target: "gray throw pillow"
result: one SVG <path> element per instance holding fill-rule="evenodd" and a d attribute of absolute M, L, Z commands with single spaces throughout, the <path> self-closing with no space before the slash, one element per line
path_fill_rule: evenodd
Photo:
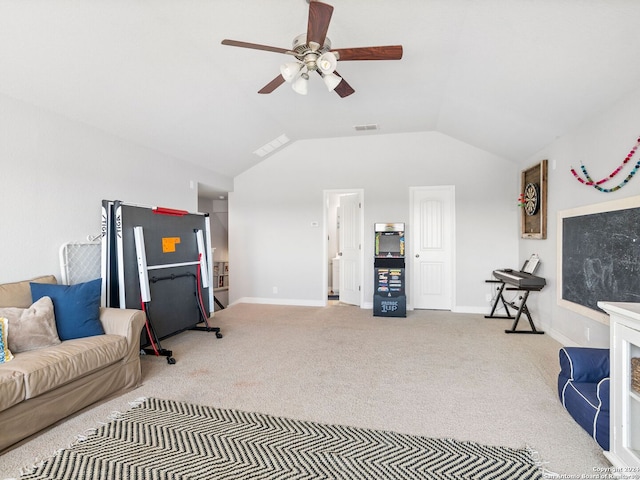
<path fill-rule="evenodd" d="M 10 351 L 14 354 L 55 345 L 61 343 L 57 333 L 54 313 L 54 309 L 52 301 L 49 297 L 43 297 L 27 308 L 5 307 L 0 309 L 0 317 L 4 317 L 8 319 L 9 324 L 8 335 L 8 344 Z"/>

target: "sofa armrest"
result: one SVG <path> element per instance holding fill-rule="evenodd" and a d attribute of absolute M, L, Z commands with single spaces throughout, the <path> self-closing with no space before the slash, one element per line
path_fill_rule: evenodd
<path fill-rule="evenodd" d="M 610 378 L 606 377 L 599 382 L 597 388 L 597 395 L 599 402 L 599 409 L 602 411 L 610 412 Z"/>
<path fill-rule="evenodd" d="M 125 336 L 129 345 L 135 345 L 137 350 L 139 350 L 140 342 L 140 337 L 142 329 L 145 323 L 145 315 L 141 310 L 131 309 L 107 308 L 102 307 L 100 310 L 100 319 L 106 334 L 113 334 Z"/>
<path fill-rule="evenodd" d="M 133 388 L 138 386 L 141 378 L 140 357 L 140 351 L 141 331 L 146 321 L 145 313 L 140 310 L 132 309 L 106 308 L 102 307 L 100 310 L 100 319 L 106 334 L 112 334 L 125 336 L 127 344 L 127 350 L 122 360 L 122 380 L 124 388 Z"/>
<path fill-rule="evenodd" d="M 580 383 L 596 383 L 610 376 L 609 349 L 574 347 L 565 347 L 560 349 L 559 356 L 560 366 L 561 370 L 559 376 Z"/>

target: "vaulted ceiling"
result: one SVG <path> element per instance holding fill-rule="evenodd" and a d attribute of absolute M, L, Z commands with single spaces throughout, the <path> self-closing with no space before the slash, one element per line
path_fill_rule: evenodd
<path fill-rule="evenodd" d="M 640 0 L 325 0 L 335 7 L 328 34 L 335 48 L 402 44 L 405 52 L 401 61 L 339 61 L 338 71 L 356 91 L 344 99 L 326 89 L 318 75 L 311 76 L 308 96 L 297 95 L 286 83 L 267 96 L 256 92 L 279 74 L 279 65 L 293 58 L 283 54 L 220 45 L 225 38 L 289 49 L 293 38 L 307 30 L 308 2 L 299 0 L 0 0 L 0 93 L 93 126 L 130 141 L 232 177 L 262 161 L 253 151 L 283 134 L 292 140 L 435 130 L 514 161 L 522 160 L 640 85 Z M 354 125 L 378 124 L 379 130 L 356 132 Z"/>

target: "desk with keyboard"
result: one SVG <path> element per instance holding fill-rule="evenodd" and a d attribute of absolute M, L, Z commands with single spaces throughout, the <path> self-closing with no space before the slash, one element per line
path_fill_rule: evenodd
<path fill-rule="evenodd" d="M 494 300 L 490 314 L 485 316 L 485 318 L 500 318 L 513 319 L 514 322 L 511 329 L 505 330 L 505 333 L 510 333 L 543 334 L 544 332 L 536 329 L 526 303 L 530 292 L 535 291 L 540 291 L 546 284 L 545 279 L 524 271 L 517 271 L 510 269 L 503 269 L 493 271 L 494 280 L 488 280 L 485 282 L 499 284 L 498 288 L 498 293 Z M 520 303 L 506 301 L 503 295 L 505 291 L 517 291 L 524 292 L 519 296 Z M 530 324 L 531 330 L 516 330 L 520 317 L 523 312 L 525 314 Z M 500 301 L 505 311 L 505 315 L 494 315 Z M 509 307 L 517 310 L 515 316 L 511 314 Z"/>

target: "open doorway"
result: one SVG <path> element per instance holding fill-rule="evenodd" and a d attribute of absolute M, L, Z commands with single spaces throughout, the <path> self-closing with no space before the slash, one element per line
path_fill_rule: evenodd
<path fill-rule="evenodd" d="M 338 302 L 358 306 L 362 306 L 363 253 L 362 249 L 363 239 L 363 190 L 327 190 L 325 194 L 325 217 L 326 239 L 324 285 L 326 290 L 324 296 L 328 302 Z"/>
<path fill-rule="evenodd" d="M 228 307 L 229 301 L 229 273 L 230 269 L 228 255 L 228 196 L 227 192 L 210 192 L 204 189 L 198 192 L 198 212 L 209 214 L 211 235 L 210 241 L 212 249 L 212 264 L 215 304 L 215 311 Z"/>

